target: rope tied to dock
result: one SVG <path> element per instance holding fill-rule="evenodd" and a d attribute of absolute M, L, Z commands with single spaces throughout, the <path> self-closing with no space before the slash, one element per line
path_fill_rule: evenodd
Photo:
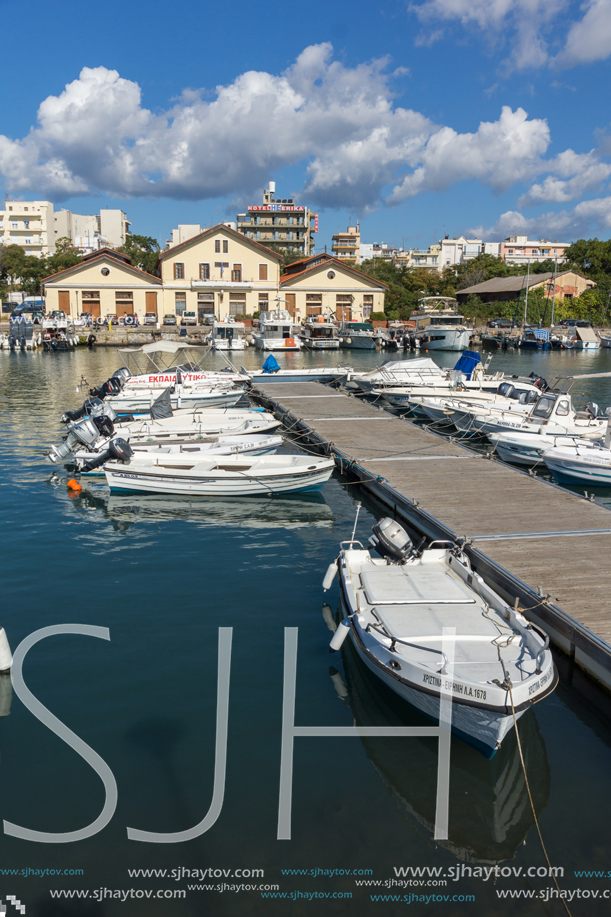
<path fill-rule="evenodd" d="M 523 774 L 536 829 L 543 852 L 550 874 L 552 877 L 560 898 L 569 917 L 573 917 L 564 897 L 562 897 L 560 888 L 554 871 L 552 867 L 542 835 L 536 812 L 525 765 L 521 742 L 517 725 L 511 682 L 508 682 L 508 690 L 511 704 L 514 727 L 519 754 Z"/>

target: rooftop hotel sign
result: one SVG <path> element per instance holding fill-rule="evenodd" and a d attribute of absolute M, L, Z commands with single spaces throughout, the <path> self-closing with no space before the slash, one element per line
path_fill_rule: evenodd
<path fill-rule="evenodd" d="M 248 208 L 249 211 L 305 211 L 305 207 L 301 206 L 291 206 L 279 205 L 273 204 L 275 205 L 250 205 Z"/>

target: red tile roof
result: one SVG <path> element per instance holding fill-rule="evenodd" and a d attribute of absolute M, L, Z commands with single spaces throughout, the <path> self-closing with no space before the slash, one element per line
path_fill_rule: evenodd
<path fill-rule="evenodd" d="M 101 253 L 95 257 L 87 259 L 86 261 L 81 261 L 77 264 L 62 270 L 46 277 L 41 280 L 41 284 L 59 277 L 64 274 L 76 271 L 81 268 L 90 266 L 97 258 L 106 260 L 114 263 L 128 270 L 142 275 L 160 285 L 162 284 L 161 278 L 143 271 L 136 267 L 130 264 L 106 254 Z"/>

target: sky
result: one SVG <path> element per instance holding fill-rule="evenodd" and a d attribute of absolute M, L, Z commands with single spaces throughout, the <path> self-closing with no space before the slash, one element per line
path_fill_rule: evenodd
<path fill-rule="evenodd" d="M 611 135 L 610 114 L 611 0 L 410 0 L 339 5 L 313 0 L 305 5 L 235 0 L 230 4 L 177 1 L 161 5 L 109 0 L 103 6 L 0 1 L 9 66 L 0 103 L 0 183 L 4 194 L 17 199 L 47 200 L 78 213 L 94 213 L 104 206 L 125 209 L 134 233 L 156 237 L 163 246 L 178 223 L 212 224 L 234 218 L 247 204 L 260 204 L 263 188 L 274 179 L 278 197 L 292 197 L 320 214 L 316 251 L 331 245 L 331 235 L 359 219 L 362 241 L 423 249 L 441 237 L 465 234 L 496 242 L 515 232 L 556 241 L 611 236 Z"/>

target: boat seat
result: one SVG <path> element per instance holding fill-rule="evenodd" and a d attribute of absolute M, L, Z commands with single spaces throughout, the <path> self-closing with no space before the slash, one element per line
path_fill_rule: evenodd
<path fill-rule="evenodd" d="M 370 605 L 455 605 L 476 604 L 475 597 L 447 571 L 442 569 L 438 565 L 428 564 L 409 566 L 387 566 L 361 572 L 361 579 L 366 599 Z"/>

